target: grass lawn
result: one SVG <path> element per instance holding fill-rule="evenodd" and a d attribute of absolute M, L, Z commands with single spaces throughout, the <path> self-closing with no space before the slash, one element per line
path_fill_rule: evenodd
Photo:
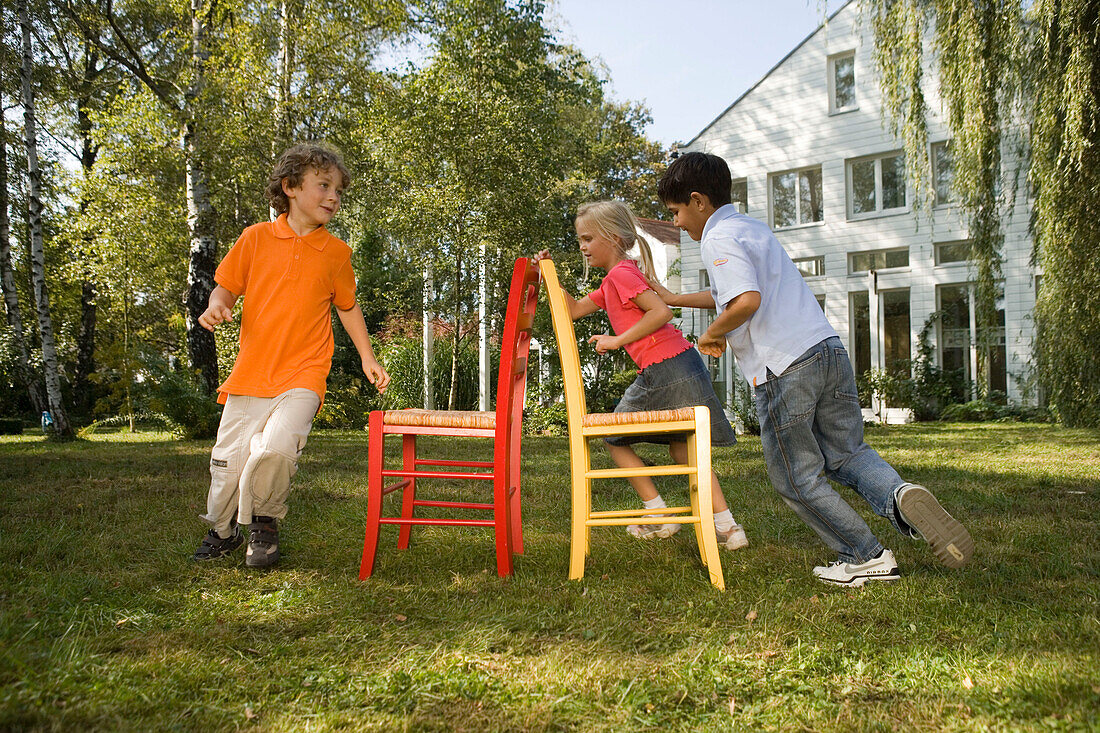
<path fill-rule="evenodd" d="M 565 438 L 531 437 L 524 444 L 525 554 L 510 581 L 496 578 L 490 531 L 464 528 L 416 528 L 409 551 L 396 550 L 396 527 L 384 527 L 374 579 L 357 581 L 365 502 L 366 435 L 353 432 L 316 432 L 302 458 L 282 536 L 283 563 L 267 573 L 244 568 L 243 549 L 216 564 L 192 564 L 189 557 L 201 537 L 210 444 L 154 434 L 110 434 L 60 446 L 33 436 L 0 438 L 0 730 L 205 730 L 872 730 L 1099 729 L 1100 721 L 1100 433 L 1041 425 L 985 424 L 875 428 L 867 438 L 906 477 L 930 487 L 975 536 L 978 557 L 961 572 L 940 567 L 924 544 L 903 539 L 877 516 L 868 521 L 902 564 L 903 580 L 855 592 L 826 587 L 811 577 L 811 567 L 834 559 L 768 486 L 758 439 L 715 451 L 715 465 L 736 516 L 749 532 L 751 547 L 722 557 L 728 592 L 718 593 L 705 578 L 690 530 L 664 541 L 634 541 L 620 528 L 594 529 L 585 580 L 568 582 L 568 453 Z M 623 481 L 605 483 L 594 501 L 608 508 L 631 508 L 638 501 Z M 424 442 L 456 455 L 468 453 L 469 443 Z M 664 495 L 683 498 L 678 485 L 669 479 Z"/>

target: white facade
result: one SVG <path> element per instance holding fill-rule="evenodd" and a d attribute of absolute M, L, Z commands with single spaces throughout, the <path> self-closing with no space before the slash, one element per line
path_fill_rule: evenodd
<path fill-rule="evenodd" d="M 937 363 L 946 368 L 964 367 L 973 380 L 976 360 L 971 279 L 960 243 L 967 239 L 964 213 L 951 203 L 934 205 L 930 216 L 915 204 L 912 186 L 892 184 L 903 142 L 884 124 L 870 23 L 861 21 L 857 3 L 849 2 L 681 150 L 714 153 L 728 161 L 738 194 L 740 180 L 745 183 L 745 213 L 769 224 L 792 259 L 803 261 L 808 283 L 849 350 L 856 369 L 886 369 L 895 358 L 916 358 L 919 332 L 931 314 L 944 307 L 952 313 L 931 333 Z M 1030 265 L 1031 247 L 1025 173 L 1021 173 L 1014 207 L 1004 222 L 1004 361 L 993 384 L 1016 402 L 1034 400 L 1026 377 L 1031 354 L 1036 273 Z M 684 292 L 700 290 L 707 286 L 698 244 L 682 234 L 681 265 Z M 930 79 L 924 89 L 930 110 L 929 137 L 933 156 L 950 137 L 941 115 L 937 85 Z M 684 311 L 684 333 L 702 334 L 712 314 Z M 712 370 L 729 395 L 733 371 L 726 357 Z M 1006 179 L 1012 181 L 1016 158 L 1005 155 Z"/>

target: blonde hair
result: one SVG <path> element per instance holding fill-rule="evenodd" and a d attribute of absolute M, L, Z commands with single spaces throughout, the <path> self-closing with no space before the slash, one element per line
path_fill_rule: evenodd
<path fill-rule="evenodd" d="M 629 251 L 637 245 L 643 273 L 651 280 L 658 280 L 651 251 L 647 243 L 638 233 L 638 223 L 629 206 L 619 201 L 608 200 L 585 203 L 578 207 L 576 221 L 586 220 L 592 223 L 601 236 L 610 241 L 617 243 L 622 257 L 626 258 Z M 587 263 L 585 275 L 587 276 Z"/>

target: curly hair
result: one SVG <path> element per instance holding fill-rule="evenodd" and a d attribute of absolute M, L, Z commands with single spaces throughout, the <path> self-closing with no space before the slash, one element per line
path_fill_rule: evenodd
<path fill-rule="evenodd" d="M 339 154 L 334 150 L 315 143 L 299 143 L 289 148 L 280 155 L 269 178 L 265 193 L 273 209 L 279 214 L 287 213 L 289 209 L 289 200 L 283 190 L 284 180 L 288 187 L 293 188 L 301 185 L 307 170 L 327 171 L 334 168 L 342 175 L 341 187 L 346 189 L 350 182 L 350 175 Z"/>

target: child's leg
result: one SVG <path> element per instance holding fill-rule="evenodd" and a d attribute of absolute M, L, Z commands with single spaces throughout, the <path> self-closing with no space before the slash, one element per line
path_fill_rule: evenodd
<path fill-rule="evenodd" d="M 231 535 L 230 528 L 239 504 L 239 480 L 248 457 L 250 442 L 253 436 L 262 430 L 267 416 L 266 408 L 258 409 L 257 401 L 268 402 L 254 397 L 230 395 L 223 409 L 216 441 L 211 453 L 210 471 L 211 477 L 207 503 L 207 513 L 201 517 L 213 526 L 214 530 L 223 538 Z"/>
<path fill-rule="evenodd" d="M 772 376 L 756 389 L 757 409 L 761 424 L 761 441 L 771 482 L 784 501 L 847 563 L 864 563 L 879 556 L 883 548 L 866 523 L 841 497 L 822 474 L 826 462 L 819 444 L 821 436 L 815 424 L 815 412 L 823 394 L 831 394 L 840 388 L 831 375 L 834 348 L 840 347 L 839 339 L 829 339 L 810 349 L 780 376 Z M 850 398 L 859 416 L 858 400 L 853 383 Z"/>
<path fill-rule="evenodd" d="M 320 397 L 310 389 L 295 388 L 272 399 L 269 415 L 261 431 L 251 438 L 248 458 L 241 473 L 238 512 L 238 521 L 243 524 L 251 523 L 253 515 L 280 519 L 286 516 L 286 500 L 289 493 L 291 479 L 297 470 L 297 461 L 304 447 L 320 402 Z"/>
<path fill-rule="evenodd" d="M 614 463 L 621 468 L 636 468 L 644 466 L 644 462 L 629 445 L 616 445 L 605 442 Z M 649 501 L 658 497 L 659 493 L 651 477 L 647 476 L 634 476 L 627 479 L 643 501 Z"/>
<path fill-rule="evenodd" d="M 728 506 L 724 497 L 717 475 L 712 470 L 712 504 L 714 513 L 718 514 L 727 510 Z M 675 463 L 687 464 L 687 447 L 686 442 L 673 442 L 669 444 L 670 456 Z"/>

